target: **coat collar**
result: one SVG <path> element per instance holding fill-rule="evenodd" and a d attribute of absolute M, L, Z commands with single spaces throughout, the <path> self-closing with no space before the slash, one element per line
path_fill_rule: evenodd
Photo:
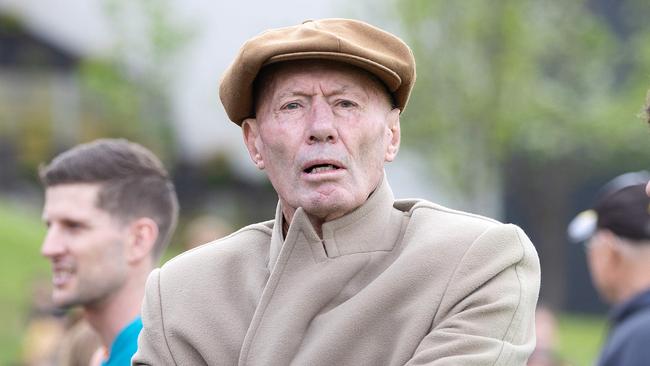
<path fill-rule="evenodd" d="M 650 307 L 650 287 L 634 296 L 630 299 L 619 305 L 613 308 L 609 315 L 610 322 L 614 324 L 620 323 L 632 315 L 642 310 L 649 309 Z"/>
<path fill-rule="evenodd" d="M 286 242 L 294 241 L 302 237 L 312 246 L 315 260 L 320 261 L 345 255 L 364 252 L 381 251 L 390 251 L 394 246 L 400 233 L 402 216 L 397 210 L 393 209 L 394 196 L 384 174 L 382 181 L 378 187 L 362 205 L 346 215 L 323 224 L 322 229 L 323 235 L 322 239 L 318 236 L 307 215 L 302 208 L 298 208 L 295 213 L 286 236 Z M 278 202 L 271 241 L 269 264 L 270 270 L 274 265 L 285 242 L 282 230 L 283 215 L 281 204 Z"/>

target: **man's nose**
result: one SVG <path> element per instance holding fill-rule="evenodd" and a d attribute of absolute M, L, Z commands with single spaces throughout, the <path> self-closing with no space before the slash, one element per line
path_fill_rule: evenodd
<path fill-rule="evenodd" d="M 330 104 L 323 100 L 316 99 L 313 103 L 308 117 L 309 131 L 308 143 L 327 142 L 334 143 L 338 141 L 338 131 L 335 124 L 335 119 Z"/>
<path fill-rule="evenodd" d="M 65 252 L 65 246 L 61 238 L 61 236 L 56 229 L 50 226 L 47 231 L 46 235 L 43 241 L 41 248 L 41 255 L 45 257 L 51 258 L 60 255 Z"/>

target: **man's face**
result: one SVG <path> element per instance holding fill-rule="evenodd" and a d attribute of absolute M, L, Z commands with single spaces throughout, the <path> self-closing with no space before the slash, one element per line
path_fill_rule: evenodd
<path fill-rule="evenodd" d="M 612 279 L 611 274 L 613 270 L 612 266 L 610 242 L 610 236 L 604 232 L 599 230 L 594 235 L 590 240 L 587 246 L 587 258 L 592 282 L 600 295 L 606 301 L 611 303 L 615 301 L 615 293 L 616 285 Z"/>
<path fill-rule="evenodd" d="M 259 96 L 256 119 L 248 119 L 243 126 L 245 139 L 251 156 L 260 169 L 264 169 L 278 194 L 285 210 L 285 215 L 289 220 L 297 208 L 302 207 L 310 215 L 326 222 L 344 215 L 362 204 L 382 180 L 384 162 L 393 160 L 397 152 L 400 138 L 399 121 L 399 110 L 391 107 L 388 95 L 381 84 L 359 69 L 339 63 L 302 62 L 281 64 L 268 77 Z"/>
<path fill-rule="evenodd" d="M 58 306 L 65 307 L 77 305 L 90 306 L 101 303 L 123 286 L 127 277 L 127 263 L 125 259 L 124 246 L 128 236 L 127 229 L 105 211 L 96 207 L 97 197 L 100 186 L 96 184 L 62 184 L 46 188 L 43 219 L 47 226 L 47 233 L 40 252 L 51 261 L 52 267 L 53 303 Z"/>

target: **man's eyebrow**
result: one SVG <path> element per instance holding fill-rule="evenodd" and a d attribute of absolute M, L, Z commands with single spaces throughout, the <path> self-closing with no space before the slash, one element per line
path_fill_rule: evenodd
<path fill-rule="evenodd" d="M 67 225 L 68 224 L 75 224 L 88 226 L 89 224 L 88 220 L 84 217 L 77 217 L 65 215 L 66 216 L 56 216 L 52 217 L 48 216 L 43 216 L 42 218 L 45 222 L 48 221 L 57 221 Z"/>
<path fill-rule="evenodd" d="M 289 97 L 302 96 L 306 97 L 315 95 L 312 93 L 300 90 L 287 90 L 282 92 L 281 92 L 276 96 L 279 98 L 285 98 Z"/>
<path fill-rule="evenodd" d="M 327 97 L 344 95 L 353 97 L 357 98 L 366 99 L 370 97 L 370 92 L 363 87 L 359 87 L 353 88 L 355 87 L 343 86 L 345 87 L 338 88 L 332 91 L 326 95 Z"/>
<path fill-rule="evenodd" d="M 336 88 L 327 92 L 326 97 L 341 95 L 346 93 L 355 96 L 366 97 L 371 93 L 363 87 L 352 85 L 344 85 Z M 276 98 L 281 99 L 295 97 L 310 97 L 316 95 L 317 93 L 300 89 L 301 88 L 292 88 L 281 91 L 277 94 Z"/>

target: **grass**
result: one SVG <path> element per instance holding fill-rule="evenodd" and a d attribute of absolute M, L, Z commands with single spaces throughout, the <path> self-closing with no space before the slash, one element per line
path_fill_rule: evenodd
<path fill-rule="evenodd" d="M 20 347 L 23 333 L 31 307 L 32 288 L 35 281 L 46 277 L 50 267 L 38 252 L 45 231 L 37 212 L 31 212 L 21 209 L 0 201 L 0 242 L 2 246 L 2 252 L 0 259 L 0 364 L 4 365 L 15 364 L 19 358 Z"/>
<path fill-rule="evenodd" d="M 573 314 L 563 314 L 559 316 L 557 333 L 558 339 L 557 343 L 559 355 L 571 365 L 576 366 L 585 366 L 594 364 L 603 341 L 606 334 L 606 321 L 604 317 L 600 316 Z"/>

